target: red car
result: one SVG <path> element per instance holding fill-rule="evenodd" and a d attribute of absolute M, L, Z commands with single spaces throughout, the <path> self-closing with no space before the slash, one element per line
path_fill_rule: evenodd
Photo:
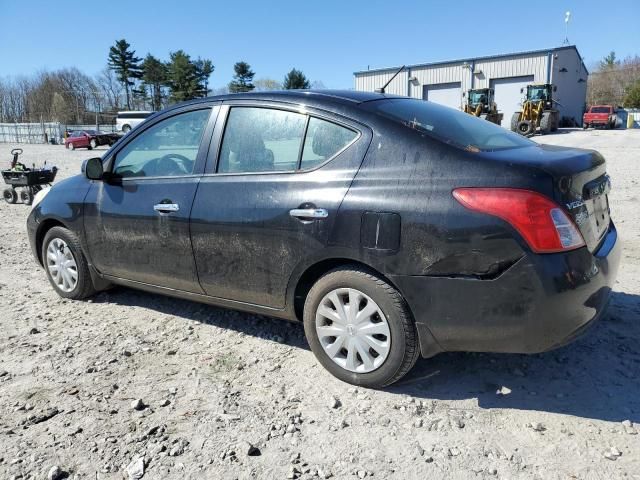
<path fill-rule="evenodd" d="M 77 148 L 86 148 L 90 150 L 101 145 L 112 145 L 119 139 L 118 135 L 99 132 L 94 130 L 79 130 L 71 133 L 65 140 L 65 147 L 74 150 Z"/>
<path fill-rule="evenodd" d="M 607 129 L 615 128 L 617 119 L 614 107 L 610 105 L 593 105 L 583 116 L 583 128 L 585 129 L 590 127 L 603 127 Z"/>

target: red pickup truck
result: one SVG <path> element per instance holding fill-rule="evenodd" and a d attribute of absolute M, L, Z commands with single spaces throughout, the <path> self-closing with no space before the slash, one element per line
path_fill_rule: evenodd
<path fill-rule="evenodd" d="M 591 107 L 583 116 L 583 128 L 585 129 L 591 127 L 615 128 L 617 119 L 616 112 L 613 106 L 609 105 L 596 105 Z"/>

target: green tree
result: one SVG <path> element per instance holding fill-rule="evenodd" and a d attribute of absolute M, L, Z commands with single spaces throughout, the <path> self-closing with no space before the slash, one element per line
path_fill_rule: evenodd
<path fill-rule="evenodd" d="M 197 68 L 194 62 L 191 61 L 190 56 L 182 50 L 170 53 L 170 60 L 167 65 L 167 78 L 166 83 L 170 90 L 170 101 L 175 102 L 185 101 L 201 96 L 201 90 Z"/>
<path fill-rule="evenodd" d="M 194 63 L 196 70 L 196 74 L 199 87 L 199 96 L 205 97 L 209 95 L 209 87 L 208 89 L 209 78 L 213 72 L 215 68 L 211 60 L 207 59 L 202 59 L 198 58 Z"/>
<path fill-rule="evenodd" d="M 638 80 L 627 92 L 624 99 L 624 106 L 627 108 L 640 108 L 640 80 Z"/>
<path fill-rule="evenodd" d="M 286 89 L 310 89 L 310 83 L 306 76 L 301 71 L 294 68 L 284 77 L 283 88 Z"/>
<path fill-rule="evenodd" d="M 611 51 L 600 63 L 600 69 L 603 70 L 609 70 L 613 69 L 620 64 L 620 62 L 616 57 L 615 51 Z"/>
<path fill-rule="evenodd" d="M 252 82 L 253 78 L 255 74 L 248 63 L 242 61 L 236 63 L 234 66 L 235 75 L 233 76 L 234 80 L 229 83 L 229 91 L 232 93 L 238 93 L 252 91 L 255 87 Z"/>
<path fill-rule="evenodd" d="M 125 89 L 127 108 L 131 109 L 130 92 L 130 88 L 135 84 L 135 80 L 141 77 L 142 71 L 140 65 L 141 59 L 135 56 L 135 51 L 130 48 L 130 44 L 124 39 L 116 41 L 114 45 L 110 47 L 108 58 L 108 65 L 116 74 L 118 79 Z"/>
<path fill-rule="evenodd" d="M 153 110 L 157 111 L 162 109 L 163 93 L 163 86 L 167 80 L 167 68 L 165 64 L 151 54 L 147 54 L 142 64 L 142 81 L 149 87 L 151 95 L 151 105 Z"/>

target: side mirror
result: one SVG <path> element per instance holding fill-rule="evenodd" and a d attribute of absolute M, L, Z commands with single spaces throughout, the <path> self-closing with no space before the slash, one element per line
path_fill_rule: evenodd
<path fill-rule="evenodd" d="M 84 167 L 85 174 L 88 179 L 95 180 L 102 180 L 104 173 L 102 161 L 101 157 L 95 157 L 87 160 Z"/>

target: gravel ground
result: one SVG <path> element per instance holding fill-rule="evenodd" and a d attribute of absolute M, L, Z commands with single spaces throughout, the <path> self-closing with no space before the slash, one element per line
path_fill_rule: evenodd
<path fill-rule="evenodd" d="M 606 155 L 614 189 L 609 199 L 624 247 L 622 264 L 609 315 L 576 343 L 553 352 L 534 356 L 451 353 L 420 361 L 408 377 L 385 391 L 362 390 L 337 381 L 319 366 L 308 348 L 299 325 L 120 288 L 101 294 L 86 303 L 60 300 L 31 256 L 25 229 L 28 206 L 0 204 L 0 420 L 0 478 L 77 478 L 100 479 L 139 478 L 163 479 L 334 478 L 422 479 L 426 478 L 593 479 L 640 478 L 640 390 L 640 130 L 622 131 L 565 131 L 538 139 L 547 143 L 594 148 Z M 93 154 L 83 150 L 72 152 L 58 146 L 25 145 L 24 163 L 57 164 L 60 178 L 78 173 L 81 161 Z M 2 164 L 9 161 L 10 145 L 1 145 Z"/>

